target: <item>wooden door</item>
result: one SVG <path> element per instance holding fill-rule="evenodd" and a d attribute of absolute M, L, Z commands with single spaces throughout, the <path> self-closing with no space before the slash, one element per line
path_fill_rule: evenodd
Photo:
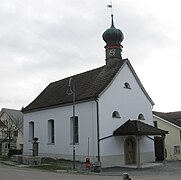
<path fill-rule="evenodd" d="M 127 140 L 126 138 L 125 147 L 125 158 L 126 164 L 135 164 L 136 162 L 136 141 L 132 138 L 128 138 Z"/>

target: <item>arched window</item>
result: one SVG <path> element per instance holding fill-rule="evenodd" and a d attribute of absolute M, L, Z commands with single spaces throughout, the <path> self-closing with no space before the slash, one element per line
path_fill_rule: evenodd
<path fill-rule="evenodd" d="M 124 83 L 124 88 L 131 89 L 130 84 L 127 82 Z"/>
<path fill-rule="evenodd" d="M 119 112 L 118 111 L 114 111 L 112 114 L 112 118 L 120 118 Z"/>
<path fill-rule="evenodd" d="M 138 116 L 138 120 L 145 120 L 145 119 L 144 115 L 140 113 Z"/>

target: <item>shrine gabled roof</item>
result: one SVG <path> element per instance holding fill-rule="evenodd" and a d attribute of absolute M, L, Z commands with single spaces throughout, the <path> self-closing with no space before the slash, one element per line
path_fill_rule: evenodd
<path fill-rule="evenodd" d="M 51 108 L 64 105 L 70 103 L 72 103 L 72 97 L 66 93 L 68 89 L 69 85 L 69 81 L 71 77 L 72 78 L 75 84 L 76 103 L 77 102 L 93 99 L 99 97 L 99 96 L 108 86 L 112 81 L 116 75 L 123 66 L 123 65 L 127 63 L 134 76 L 143 92 L 153 106 L 155 104 L 154 103 L 144 88 L 141 82 L 135 72 L 128 59 L 121 60 L 115 59 L 117 60 L 112 60 L 107 64 L 101 67 L 88 71 L 69 77 L 66 78 L 55 82 L 50 83 L 40 94 L 37 98 L 22 110 L 23 113 L 45 109 Z"/>
<path fill-rule="evenodd" d="M 115 76 L 126 61 L 127 60 L 123 60 L 119 61 L 113 61 L 108 64 L 98 68 L 82 73 L 54 82 L 50 83 L 33 102 L 23 109 L 23 112 L 34 110 L 38 110 L 39 109 L 44 108 L 61 105 L 62 104 L 71 103 L 72 101 L 72 97 L 66 93 L 68 89 L 69 81 L 70 78 L 72 78 L 75 84 L 76 99 L 76 103 L 78 101 L 89 99 L 96 97 L 105 89 Z"/>
<path fill-rule="evenodd" d="M 145 123 L 141 121 L 137 120 L 129 120 L 127 121 L 113 132 L 113 135 L 117 136 L 132 135 L 163 135 L 168 134 L 168 131 L 162 130 Z"/>

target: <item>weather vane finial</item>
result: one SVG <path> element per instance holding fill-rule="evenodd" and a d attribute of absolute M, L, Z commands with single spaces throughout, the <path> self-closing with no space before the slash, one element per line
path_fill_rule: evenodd
<path fill-rule="evenodd" d="M 112 1 L 109 2 L 111 3 L 106 6 L 109 8 L 111 8 L 111 16 L 113 16 L 113 8 Z"/>

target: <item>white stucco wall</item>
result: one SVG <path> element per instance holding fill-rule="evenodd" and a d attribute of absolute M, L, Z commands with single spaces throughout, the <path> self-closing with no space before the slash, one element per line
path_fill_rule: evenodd
<path fill-rule="evenodd" d="M 128 65 L 126 64 L 111 84 L 102 95 L 99 99 L 99 106 L 100 112 L 99 110 L 101 128 L 100 132 L 100 136 L 102 137 L 110 135 L 113 131 L 126 121 L 130 119 L 133 120 L 137 120 L 140 113 L 144 114 L 145 120 L 146 121 L 142 121 L 148 124 L 153 125 L 152 110 L 152 106 L 149 100 L 148 100 L 138 84 L 136 80 L 133 75 L 129 69 Z M 118 111 L 121 117 L 122 118 L 112 118 L 112 114 L 114 111 Z M 131 89 L 128 89 L 124 88 L 124 83 L 126 82 L 130 83 Z M 107 125 L 110 124 L 109 126 Z"/>
<path fill-rule="evenodd" d="M 126 137 L 114 137 L 104 138 L 113 135 L 113 131 L 115 130 L 128 120 L 137 120 L 140 113 L 144 115 L 145 119 L 145 123 L 153 125 L 152 116 L 152 106 L 150 102 L 142 91 L 135 78 L 126 64 L 112 82 L 101 95 L 99 99 L 99 115 L 100 135 L 100 139 L 106 138 L 100 141 L 100 154 L 101 162 L 103 167 L 110 166 L 117 166 L 125 164 L 124 155 L 124 145 Z M 29 140 L 29 122 L 33 121 L 35 124 L 35 137 L 39 137 L 39 149 L 40 155 L 54 157 L 72 159 L 72 146 L 70 143 L 70 118 L 72 115 L 72 106 L 66 106 L 57 108 L 44 110 L 25 114 L 24 117 L 24 154 L 32 154 L 32 144 Z M 88 151 L 88 136 L 89 138 L 89 154 L 91 158 L 91 162 L 96 161 L 97 151 L 97 122 L 96 101 L 91 101 L 78 104 L 76 104 L 76 114 L 79 118 L 79 145 L 76 146 L 76 160 L 80 160 L 84 161 Z M 154 161 L 154 145 L 152 141 L 146 137 L 142 137 L 140 141 L 141 161 L 142 162 Z M 55 121 L 55 143 L 52 145 L 48 144 L 48 122 L 51 118 Z M 121 117 L 122 118 L 112 118 L 112 114 L 114 111 L 118 111 Z M 124 88 L 124 83 L 126 82 L 130 83 L 131 89 Z"/>
<path fill-rule="evenodd" d="M 35 137 L 39 137 L 39 154 L 43 156 L 57 157 L 60 158 L 72 159 L 72 146 L 70 143 L 70 118 L 72 115 L 72 105 L 68 106 L 62 107 L 57 108 L 44 110 L 31 113 L 24 114 L 24 154 L 26 155 L 32 153 L 31 148 L 32 150 L 32 144 L 29 140 L 29 122 L 33 121 L 35 129 Z M 90 102 L 87 102 L 79 104 L 76 104 L 76 111 L 75 115 L 79 117 L 79 143 L 76 147 L 76 160 L 85 160 L 85 158 L 88 154 L 88 136 L 89 138 L 89 154 L 93 160 L 97 155 L 97 136 L 96 131 L 97 133 L 96 124 L 96 113 L 95 102 L 94 101 Z M 55 144 L 48 144 L 48 120 L 53 119 L 55 123 Z"/>
<path fill-rule="evenodd" d="M 121 70 L 114 80 L 111 84 L 101 96 L 99 99 L 100 131 L 100 138 L 103 138 L 112 135 L 114 130 L 115 130 L 128 120 L 137 120 L 140 113 L 144 115 L 145 119 L 146 120 L 142 121 L 148 124 L 153 125 L 152 110 L 152 105 L 143 92 L 140 87 L 135 78 L 131 72 L 127 64 L 121 69 Z M 113 136 L 112 138 L 101 140 L 101 146 L 100 150 L 102 156 L 110 156 L 108 155 L 118 156 L 122 157 L 124 152 L 124 137 L 120 137 L 119 140 Z M 140 142 L 140 150 L 144 156 L 141 160 L 142 162 L 149 161 L 154 161 L 154 142 L 146 137 L 143 137 Z M 118 111 L 121 118 L 112 118 L 112 114 L 114 111 Z M 124 83 L 126 82 L 130 83 L 131 89 L 124 88 Z M 122 142 L 120 145 L 120 141 Z M 120 164 L 121 166 L 121 161 Z"/>

